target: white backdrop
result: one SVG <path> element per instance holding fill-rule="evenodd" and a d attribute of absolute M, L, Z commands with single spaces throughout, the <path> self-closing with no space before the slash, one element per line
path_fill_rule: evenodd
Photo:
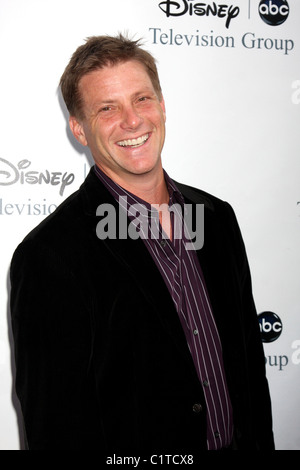
<path fill-rule="evenodd" d="M 300 374 L 300 253 L 299 240 L 300 218 L 300 68 L 300 4 L 299 0 L 280 1 L 276 0 L 230 0 L 219 2 L 202 2 L 202 10 L 196 0 L 177 0 L 176 4 L 160 0 L 25 0 L 0 0 L 0 100 L 1 104 L 0 123 L 1 135 L 0 158 L 0 260 L 0 449 L 15 450 L 22 448 L 22 438 L 18 424 L 18 404 L 13 387 L 14 365 L 8 300 L 9 292 L 8 270 L 13 251 L 22 238 L 66 197 L 77 189 L 83 180 L 91 162 L 90 156 L 73 141 L 67 128 L 67 114 L 57 89 L 59 79 L 72 53 L 88 36 L 126 32 L 132 36 L 144 38 L 145 46 L 157 59 L 167 110 L 167 138 L 163 156 L 165 169 L 174 179 L 199 187 L 229 201 L 235 209 L 245 241 L 252 273 L 254 294 L 258 313 L 272 311 L 280 317 L 283 326 L 281 335 L 276 341 L 264 344 L 268 375 L 273 403 L 274 429 L 277 449 L 300 449 L 300 411 L 299 404 Z M 267 24 L 259 14 L 259 4 L 275 13 L 282 3 L 285 21 L 277 26 Z M 207 4 L 218 7 L 221 3 L 228 6 L 219 11 L 219 16 L 201 14 Z M 226 26 L 229 11 L 233 17 Z"/>

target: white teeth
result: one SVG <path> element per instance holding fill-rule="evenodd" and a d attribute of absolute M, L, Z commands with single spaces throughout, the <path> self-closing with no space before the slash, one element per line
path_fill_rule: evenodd
<path fill-rule="evenodd" d="M 127 146 L 136 147 L 141 145 L 148 140 L 149 136 L 149 134 L 147 134 L 143 136 L 136 139 L 131 139 L 125 140 L 118 142 L 119 147 L 120 146 L 127 147 Z"/>

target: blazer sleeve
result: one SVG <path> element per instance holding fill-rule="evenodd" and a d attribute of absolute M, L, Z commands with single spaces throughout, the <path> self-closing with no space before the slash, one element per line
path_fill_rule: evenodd
<path fill-rule="evenodd" d="M 15 348 L 16 374 L 16 391 L 20 401 L 29 449 L 77 449 L 95 448 L 95 438 L 98 449 L 101 442 L 101 427 L 97 419 L 97 404 L 91 357 L 92 334 L 91 329 L 91 306 L 87 297 L 83 296 L 81 282 L 56 252 L 38 241 L 29 239 L 18 246 L 11 263 L 11 304 L 12 326 Z"/>
<path fill-rule="evenodd" d="M 230 205 L 226 203 L 228 219 L 230 224 L 229 232 L 236 262 L 239 281 L 240 298 L 242 305 L 242 316 L 241 321 L 243 332 L 247 363 L 249 398 L 251 403 L 252 414 L 251 419 L 256 448 L 258 450 L 274 450 L 274 439 L 272 427 L 272 414 L 270 394 L 266 373 L 264 352 L 259 327 L 256 308 L 253 297 L 251 275 L 246 251 L 238 223 L 234 212 Z"/>

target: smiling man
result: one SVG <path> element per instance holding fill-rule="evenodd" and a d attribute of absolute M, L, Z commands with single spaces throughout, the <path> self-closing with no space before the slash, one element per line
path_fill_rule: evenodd
<path fill-rule="evenodd" d="M 165 136 L 165 110 L 163 98 L 157 95 L 143 65 L 136 61 L 130 61 L 107 67 L 103 70 L 97 70 L 83 77 L 80 81 L 79 88 L 84 105 L 84 118 L 78 121 L 73 115 L 70 119 L 71 128 L 76 138 L 84 145 L 89 145 L 96 163 L 103 171 L 120 184 L 128 185 L 127 181 L 130 175 L 138 175 L 151 173 L 152 177 L 161 177 L 162 173 L 161 158 L 160 158 Z"/>
<path fill-rule="evenodd" d="M 154 58 L 138 43 L 122 37 L 91 37 L 75 51 L 61 79 L 61 90 L 70 114 L 69 122 L 73 135 L 81 144 L 90 148 L 95 163 L 82 186 L 25 238 L 14 254 L 11 269 L 11 307 L 16 359 L 16 388 L 21 404 L 29 449 L 95 449 L 109 458 L 113 456 L 189 455 L 189 462 L 196 462 L 204 450 L 274 450 L 270 400 L 259 328 L 251 288 L 251 279 L 243 241 L 232 209 L 228 204 L 202 191 L 173 181 L 163 169 L 161 155 L 165 138 L 166 111 Z M 141 221 L 135 232 L 120 230 L 119 235 L 100 237 L 96 229 L 100 213 L 99 208 L 119 212 L 118 224 L 130 227 L 133 222 Z M 194 219 L 198 206 L 204 207 L 205 239 L 203 248 L 190 249 L 192 236 L 186 229 L 186 212 Z M 140 219 L 134 217 L 136 209 L 140 211 Z"/>
<path fill-rule="evenodd" d="M 81 95 L 83 104 L 83 116 L 81 120 L 74 116 L 70 116 L 70 127 L 75 137 L 84 145 L 88 145 L 91 151 L 96 164 L 103 172 L 118 184 L 149 202 L 167 203 L 169 199 L 162 168 L 161 155 L 165 137 L 165 105 L 160 91 L 156 91 L 146 70 L 144 65 L 135 60 L 129 60 L 94 71 L 82 77 L 79 83 L 79 91 Z"/>

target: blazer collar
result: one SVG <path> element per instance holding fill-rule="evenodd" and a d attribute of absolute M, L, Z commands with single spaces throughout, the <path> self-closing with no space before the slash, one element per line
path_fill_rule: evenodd
<path fill-rule="evenodd" d="M 174 181 L 175 184 L 184 197 L 184 199 L 188 202 L 190 202 L 196 204 L 204 204 L 206 210 L 213 211 L 214 211 L 214 205 L 211 197 L 209 194 L 192 187 L 186 185 L 178 182 Z"/>
<path fill-rule="evenodd" d="M 84 201 L 86 213 L 91 215 L 95 215 L 94 207 L 102 203 L 114 203 L 117 208 L 117 203 L 103 184 L 99 183 L 99 179 L 96 175 L 93 168 L 91 168 L 89 173 L 80 189 L 84 195 Z M 215 210 L 212 198 L 209 194 L 181 183 L 174 181 L 175 185 L 179 190 L 187 201 L 188 202 L 200 204 L 204 204 L 206 210 L 213 211 Z"/>

